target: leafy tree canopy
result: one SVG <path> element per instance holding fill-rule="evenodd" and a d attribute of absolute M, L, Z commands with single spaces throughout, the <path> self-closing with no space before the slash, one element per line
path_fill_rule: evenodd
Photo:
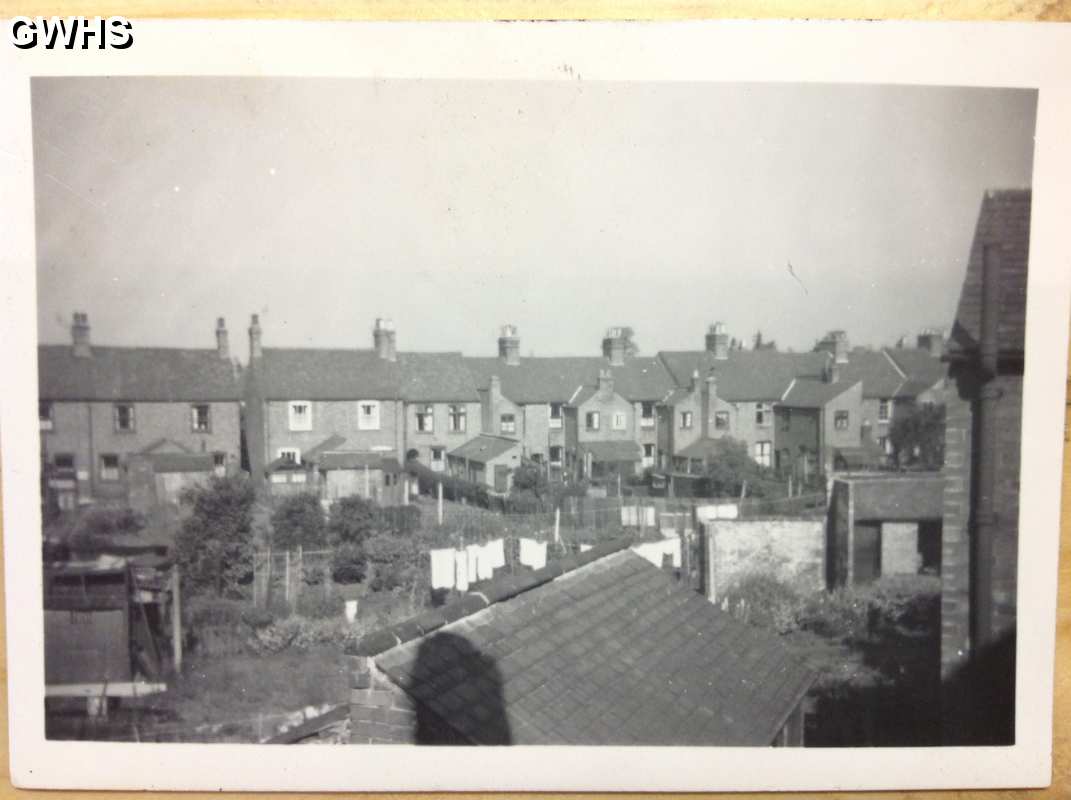
<path fill-rule="evenodd" d="M 271 517 L 272 535 L 272 543 L 274 547 L 285 548 L 323 546 L 326 538 L 326 528 L 323 510 L 318 497 L 311 493 L 302 493 L 285 498 L 276 508 Z"/>
<path fill-rule="evenodd" d="M 945 408 L 943 404 L 922 404 L 915 407 L 905 414 L 895 417 L 889 429 L 889 439 L 893 447 L 894 458 L 901 467 L 917 467 L 936 470 L 944 466 L 945 427 Z"/>
<path fill-rule="evenodd" d="M 248 577 L 252 570 L 254 489 L 248 478 L 242 476 L 212 477 L 207 485 L 185 489 L 180 500 L 192 510 L 184 521 L 176 537 L 175 548 L 176 558 L 186 583 L 196 590 L 209 591 L 220 597 L 237 593 L 239 583 Z"/>

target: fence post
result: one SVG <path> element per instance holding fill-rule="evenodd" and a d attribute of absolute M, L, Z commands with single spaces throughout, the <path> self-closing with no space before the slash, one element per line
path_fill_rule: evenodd
<path fill-rule="evenodd" d="M 297 550 L 297 563 L 294 599 L 296 604 L 301 594 L 304 584 L 304 574 L 303 546 L 299 544 Z"/>
<path fill-rule="evenodd" d="M 258 589 L 259 577 L 260 577 L 258 569 L 258 551 L 254 549 L 252 557 L 253 565 L 253 578 L 252 589 L 253 597 L 252 599 L 254 608 L 258 607 Z"/>
<path fill-rule="evenodd" d="M 176 674 L 181 672 L 183 655 L 182 650 L 182 632 L 180 586 L 180 576 L 179 567 L 175 565 L 172 571 L 172 630 L 174 667 Z"/>
<path fill-rule="evenodd" d="M 556 507 L 554 517 L 554 540 L 555 544 L 560 544 L 560 507 Z"/>
<path fill-rule="evenodd" d="M 437 484 L 437 520 L 440 527 L 443 525 L 443 487 L 441 479 Z"/>
<path fill-rule="evenodd" d="M 284 598 L 287 605 L 289 606 L 291 597 L 290 574 L 290 551 L 288 548 L 285 553 L 285 575 Z"/>

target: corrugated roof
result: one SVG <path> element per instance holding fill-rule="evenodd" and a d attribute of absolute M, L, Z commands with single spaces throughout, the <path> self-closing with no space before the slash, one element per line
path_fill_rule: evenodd
<path fill-rule="evenodd" d="M 578 568 L 549 566 L 534 575 L 527 591 L 499 593 L 494 584 L 486 590 L 492 604 L 473 603 L 474 612 L 449 625 L 421 618 L 395 628 L 403 633 L 432 630 L 395 647 L 401 637 L 393 633 L 381 637 L 388 648 L 375 657 L 376 664 L 429 715 L 470 742 L 522 744 L 768 746 L 814 682 L 814 672 L 773 633 L 736 621 L 686 586 L 628 550 L 598 557 Z M 372 636 L 357 651 L 378 651 Z M 537 578 L 543 572 L 562 576 L 553 579 Z"/>
<path fill-rule="evenodd" d="M 673 387 L 673 381 L 656 357 L 628 357 L 623 366 L 611 367 L 604 357 L 523 357 L 519 365 L 511 366 L 499 358 L 465 358 L 466 362 L 479 388 L 487 388 L 493 375 L 499 377 L 503 396 L 520 404 L 535 403 L 566 402 L 580 386 L 596 385 L 600 370 L 609 370 L 613 377 L 615 391 L 630 401 L 659 400 Z"/>
<path fill-rule="evenodd" d="M 635 461 L 643 457 L 642 449 L 638 443 L 632 440 L 623 440 L 621 441 L 597 441 L 580 443 L 578 450 L 582 453 L 590 453 L 594 462 L 601 463 Z"/>
<path fill-rule="evenodd" d="M 769 350 L 730 350 L 727 359 L 717 361 L 709 351 L 664 351 L 658 355 L 678 386 L 690 386 L 695 371 L 704 379 L 713 371 L 717 381 L 717 396 L 729 402 L 750 401 L 766 401 L 779 399 L 793 378 L 804 376 L 820 376 L 828 357 L 825 353 L 788 353 Z"/>
<path fill-rule="evenodd" d="M 858 380 L 841 380 L 835 383 L 831 383 L 811 378 L 802 378 L 794 380 L 779 405 L 796 408 L 821 408 L 857 384 Z"/>
<path fill-rule="evenodd" d="M 54 400 L 177 402 L 212 401 L 237 401 L 241 394 L 232 362 L 219 357 L 216 350 L 192 349 L 92 346 L 92 357 L 75 357 L 70 345 L 40 345 L 38 350 L 39 391 L 41 399 Z"/>
<path fill-rule="evenodd" d="M 518 446 L 519 441 L 503 437 L 485 434 L 476 437 L 458 447 L 448 454 L 451 456 L 484 463 Z"/>
<path fill-rule="evenodd" d="M 998 338 L 1001 352 L 1020 354 L 1024 348 L 1026 313 L 1026 294 L 1032 193 L 1030 189 L 988 191 L 983 199 L 968 260 L 966 273 L 949 345 L 950 353 L 976 350 L 979 345 L 980 337 L 984 246 L 989 243 L 1001 244 Z"/>
<path fill-rule="evenodd" d="M 381 400 L 400 399 L 414 401 L 478 401 L 475 385 L 460 353 L 399 353 L 395 362 L 378 357 L 373 349 L 265 349 L 251 371 L 259 391 L 265 399 L 354 400 L 358 399 Z"/>

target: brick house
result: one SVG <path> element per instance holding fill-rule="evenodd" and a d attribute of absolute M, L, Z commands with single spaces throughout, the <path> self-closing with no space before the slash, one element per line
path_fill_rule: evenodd
<path fill-rule="evenodd" d="M 828 474 L 838 465 L 838 460 L 861 449 L 864 424 L 862 420 L 863 396 L 863 381 L 843 378 L 835 361 L 827 365 L 826 375 L 820 379 L 803 377 L 793 379 L 775 407 L 774 445 L 776 469 L 789 471 L 798 479 L 806 480 L 818 469 Z"/>
<path fill-rule="evenodd" d="M 488 434 L 481 434 L 449 452 L 447 459 L 450 473 L 466 480 L 486 486 L 488 490 L 496 494 L 508 494 L 512 486 L 512 473 L 521 463 L 520 445 L 516 439 Z"/>
<path fill-rule="evenodd" d="M 673 413 L 674 425 L 662 425 L 659 446 L 659 466 L 671 469 L 673 457 L 701 437 L 717 438 L 730 437 L 743 442 L 754 460 L 764 466 L 775 467 L 774 446 L 774 409 L 792 380 L 801 377 L 821 377 L 827 360 L 823 353 L 785 353 L 772 350 L 740 350 L 731 348 L 729 336 L 721 322 L 708 328 L 704 349 L 699 351 L 661 351 L 658 357 L 678 388 L 688 390 L 667 395 L 662 402 L 664 420 L 668 423 L 669 415 Z M 708 378 L 713 378 L 716 401 L 708 405 L 708 413 L 703 414 L 700 394 L 693 388 Z M 691 411 L 691 429 L 684 429 L 682 415 Z"/>
<path fill-rule="evenodd" d="M 216 348 L 196 349 L 102 346 L 91 344 L 88 314 L 76 311 L 71 325 L 71 345 L 38 345 L 39 420 L 45 485 L 62 509 L 89 502 L 131 503 L 131 490 L 138 508 L 176 499 L 178 488 L 188 480 L 238 469 L 240 460 L 240 390 L 224 321 L 221 317 L 215 330 Z"/>
<path fill-rule="evenodd" d="M 798 746 L 804 744 L 803 702 L 816 677 L 804 661 L 787 649 L 776 634 L 739 622 L 619 542 L 607 542 L 533 572 L 500 577 L 449 605 L 363 637 L 351 647 L 350 743 L 761 746 Z M 316 735 L 317 725 L 308 725 L 285 741 Z"/>
<path fill-rule="evenodd" d="M 945 479 L 942 555 L 942 618 L 941 663 L 946 689 L 950 743 L 1001 744 L 1014 741 L 1015 697 L 1015 648 L 1021 419 L 1031 198 L 1030 190 L 989 191 L 982 201 L 947 353 L 950 370 L 946 399 Z"/>

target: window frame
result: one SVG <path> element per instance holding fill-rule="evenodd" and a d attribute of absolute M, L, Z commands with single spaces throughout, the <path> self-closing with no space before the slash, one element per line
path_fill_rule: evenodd
<path fill-rule="evenodd" d="M 690 410 L 684 410 L 680 412 L 679 421 L 679 428 L 682 430 L 692 430 L 694 427 L 694 412 Z"/>
<path fill-rule="evenodd" d="M 770 468 L 772 465 L 773 449 L 772 442 L 764 440 L 755 442 L 753 450 L 753 457 L 756 463 L 763 467 Z"/>
<path fill-rule="evenodd" d="M 382 425 L 381 417 L 382 415 L 382 409 L 380 401 L 376 400 L 357 400 L 357 429 L 360 431 L 376 431 L 381 429 Z M 364 407 L 368 407 L 371 411 L 366 415 Z"/>
<path fill-rule="evenodd" d="M 548 404 L 548 413 L 549 427 L 553 429 L 559 429 L 563 427 L 563 413 L 564 403 L 560 402 L 552 402 Z"/>
<path fill-rule="evenodd" d="M 728 431 L 731 427 L 731 420 L 729 412 L 724 410 L 720 411 L 715 411 L 714 420 L 714 428 L 716 431 L 721 430 Z"/>
<path fill-rule="evenodd" d="M 76 454 L 72 452 L 57 452 L 52 455 L 51 465 L 54 470 L 68 472 L 76 472 Z M 70 459 L 70 466 L 62 466 L 59 462 L 61 458 Z"/>
<path fill-rule="evenodd" d="M 303 463 L 301 459 L 301 448 L 289 446 L 286 446 L 277 448 L 276 454 L 278 459 L 281 459 L 299 465 Z M 292 455 L 294 458 L 287 458 L 287 455 Z"/>
<path fill-rule="evenodd" d="M 99 479 L 103 482 L 107 482 L 111 483 L 118 482 L 121 478 L 121 463 L 119 454 L 115 453 L 101 453 L 99 456 Z M 114 466 L 107 466 L 108 460 L 114 460 Z M 114 469 L 114 475 L 111 473 Z"/>
<path fill-rule="evenodd" d="M 113 404 L 113 428 L 116 433 L 136 433 L 137 429 L 135 406 L 132 402 L 117 402 Z M 127 426 L 122 426 L 120 422 L 122 414 L 121 410 L 128 410 L 127 422 Z"/>
<path fill-rule="evenodd" d="M 599 411 L 595 410 L 596 411 L 589 411 L 585 413 L 585 430 L 590 431 L 596 431 L 600 430 L 601 424 L 601 415 Z"/>
<path fill-rule="evenodd" d="M 656 410 L 654 401 L 641 401 L 640 428 L 653 428 L 655 425 Z"/>
<path fill-rule="evenodd" d="M 560 445 L 550 445 L 548 448 L 548 464 L 553 467 L 556 466 L 560 467 L 562 465 L 564 456 L 564 448 Z M 557 459 L 553 456 L 557 450 Z"/>
<path fill-rule="evenodd" d="M 887 423 L 891 420 L 892 404 L 892 400 L 887 398 L 881 398 L 878 402 L 878 407 L 877 418 L 879 423 Z"/>
<path fill-rule="evenodd" d="M 502 434 L 516 434 L 516 414 L 511 412 L 507 412 L 499 414 L 499 432 Z"/>
<path fill-rule="evenodd" d="M 772 403 L 764 402 L 756 402 L 755 407 L 755 422 L 756 426 L 765 427 L 772 424 L 772 418 L 773 408 Z"/>
<path fill-rule="evenodd" d="M 434 405 L 430 404 L 417 405 L 416 416 L 417 433 L 431 434 L 435 433 Z"/>
<path fill-rule="evenodd" d="M 191 432 L 198 433 L 212 433 L 212 423 L 211 404 L 205 403 L 192 403 L 190 407 L 191 416 L 190 420 L 191 428 Z M 205 413 L 205 426 L 198 426 L 198 413 L 199 409 L 204 409 Z"/>
<path fill-rule="evenodd" d="M 313 411 L 312 402 L 308 400 L 293 400 L 287 401 L 288 421 L 288 430 L 297 432 L 306 431 L 311 431 L 313 428 Z M 295 413 L 299 407 L 304 407 L 305 418 L 299 420 Z M 299 421 L 301 424 L 294 424 Z"/>
<path fill-rule="evenodd" d="M 467 407 L 463 404 L 452 404 L 448 406 L 448 433 L 465 433 L 467 425 Z"/>
<path fill-rule="evenodd" d="M 611 420 L 611 429 L 615 431 L 625 431 L 628 429 L 627 420 L 627 416 L 626 412 L 616 411 L 612 413 Z"/>
<path fill-rule="evenodd" d="M 834 410 L 834 430 L 850 430 L 850 411 L 842 409 Z"/>

